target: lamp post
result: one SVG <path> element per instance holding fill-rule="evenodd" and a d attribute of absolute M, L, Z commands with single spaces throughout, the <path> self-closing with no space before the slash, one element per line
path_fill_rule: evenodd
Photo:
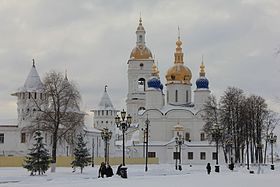
<path fill-rule="evenodd" d="M 272 131 L 267 137 L 267 138 L 271 145 L 271 170 L 274 170 L 273 155 L 273 144 L 276 143 L 277 137 L 276 135 L 273 135 Z"/>
<path fill-rule="evenodd" d="M 94 138 L 92 138 L 92 167 L 94 167 Z"/>
<path fill-rule="evenodd" d="M 109 128 L 104 128 L 101 133 L 101 137 L 104 141 L 105 145 L 104 149 L 105 157 L 105 163 L 108 164 L 109 164 L 109 150 L 108 143 L 112 136 L 112 132 L 107 129 Z"/>
<path fill-rule="evenodd" d="M 129 113 L 126 117 L 126 113 L 123 109 L 123 111 L 121 111 L 121 117 L 118 116 L 118 114 L 115 118 L 115 122 L 118 128 L 122 131 L 123 139 L 123 161 L 122 165 L 125 166 L 125 133 L 130 126 L 131 122 L 132 122 L 132 118 Z"/>
<path fill-rule="evenodd" d="M 182 169 L 181 154 L 181 147 L 183 143 L 184 145 L 184 137 L 183 139 L 181 135 L 177 135 L 179 136 L 175 138 L 176 148 L 176 150 L 178 146 L 179 150 L 179 168 L 180 172 Z M 176 162 L 177 164 L 177 159 Z M 176 168 L 177 170 L 177 167 Z"/>
<path fill-rule="evenodd" d="M 145 172 L 149 171 L 148 170 L 148 165 L 147 167 L 148 161 L 148 140 L 149 134 L 148 136 L 149 128 L 150 120 L 148 119 L 148 115 L 146 121 L 145 119 L 146 128 L 144 132 L 145 134 L 146 132 L 145 136 L 146 140 L 145 138 L 146 148 L 146 152 L 145 157 L 146 155 L 145 160 Z"/>
<path fill-rule="evenodd" d="M 215 140 L 216 144 L 216 159 L 215 172 L 219 172 L 219 166 L 218 157 L 219 157 L 218 153 L 219 145 L 219 141 L 221 137 L 221 130 L 222 130 L 217 124 L 213 124 L 211 131 L 212 137 Z"/>

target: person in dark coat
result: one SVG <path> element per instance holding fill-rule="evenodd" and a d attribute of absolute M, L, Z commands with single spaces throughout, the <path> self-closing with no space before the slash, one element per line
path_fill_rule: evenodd
<path fill-rule="evenodd" d="M 206 167 L 208 175 L 211 173 L 211 166 L 209 162 Z"/>
<path fill-rule="evenodd" d="M 119 175 L 121 175 L 121 171 L 120 173 L 122 165 L 123 164 L 120 164 L 117 169 L 117 170 L 116 174 Z"/>
<path fill-rule="evenodd" d="M 104 176 L 106 173 L 106 166 L 104 162 L 102 162 L 100 166 L 98 174 L 98 178 L 102 177 L 103 179 L 104 177 Z"/>
<path fill-rule="evenodd" d="M 114 175 L 113 172 L 113 171 L 110 165 L 108 164 L 106 168 L 106 176 L 108 177 L 112 177 Z"/>

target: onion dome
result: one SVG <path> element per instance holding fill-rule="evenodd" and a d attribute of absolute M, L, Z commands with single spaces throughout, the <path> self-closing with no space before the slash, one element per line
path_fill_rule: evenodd
<path fill-rule="evenodd" d="M 132 51 L 130 55 L 130 58 L 133 59 L 152 59 L 152 54 L 150 50 L 145 46 L 136 46 Z"/>
<path fill-rule="evenodd" d="M 198 89 L 209 89 L 209 82 L 207 78 L 205 76 L 205 67 L 203 63 L 203 61 L 200 67 L 200 76 L 196 81 L 197 90 Z"/>
<path fill-rule="evenodd" d="M 161 90 L 163 89 L 163 85 L 161 83 L 159 76 L 159 72 L 157 66 L 156 67 L 155 63 L 153 63 L 152 68 L 152 77 L 148 80 L 147 85 L 148 83 L 148 88 L 162 89 Z"/>
<path fill-rule="evenodd" d="M 140 18 L 136 33 L 137 37 L 136 47 L 134 47 L 130 55 L 130 59 L 153 59 L 152 54 L 150 50 L 145 44 L 145 36 L 146 32 L 142 24 L 142 19 Z"/>
<path fill-rule="evenodd" d="M 174 54 L 175 58 L 174 65 L 170 68 L 168 70 L 166 76 L 167 84 L 174 83 L 179 83 L 188 84 L 192 84 L 190 83 L 192 76 L 192 74 L 189 68 L 185 66 L 184 67 L 183 56 L 182 48 L 181 47 L 182 43 L 180 39 L 180 36 L 178 36 L 178 41 L 177 39 L 176 46 L 177 44 L 176 50 Z"/>
<path fill-rule="evenodd" d="M 154 77 L 154 76 L 150 78 L 147 83 L 149 88 L 153 88 L 160 89 L 161 85 L 161 84 L 160 80 L 156 77 Z"/>

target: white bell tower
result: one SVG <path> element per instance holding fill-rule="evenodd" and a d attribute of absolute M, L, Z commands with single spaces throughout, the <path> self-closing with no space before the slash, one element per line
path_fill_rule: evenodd
<path fill-rule="evenodd" d="M 145 42 L 145 36 L 146 32 L 142 24 L 142 20 L 140 17 L 138 28 L 137 26 L 136 35 L 137 38 L 136 43 L 136 47 L 134 47 L 130 55 L 130 58 L 127 63 L 128 65 L 128 92 L 126 101 L 127 107 L 127 113 L 132 116 L 132 123 L 138 123 L 138 111 L 144 110 L 146 105 L 145 92 L 147 88 L 147 80 L 151 77 L 152 73 L 152 68 L 154 61 L 152 54 L 148 47 L 146 47 Z"/>

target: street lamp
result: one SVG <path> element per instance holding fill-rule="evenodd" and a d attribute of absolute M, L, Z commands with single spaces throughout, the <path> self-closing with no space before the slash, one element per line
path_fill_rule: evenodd
<path fill-rule="evenodd" d="M 146 148 L 146 152 L 145 165 L 145 172 L 149 171 L 148 170 L 147 163 L 148 165 L 148 140 L 149 134 L 148 136 L 149 129 L 150 119 L 149 121 L 148 117 L 148 115 L 146 121 L 145 119 L 146 128 L 144 132 L 145 134 L 144 138 L 145 137 Z"/>
<path fill-rule="evenodd" d="M 95 147 L 94 142 L 94 138 L 92 138 L 92 167 L 94 167 L 94 145 Z"/>
<path fill-rule="evenodd" d="M 222 130 L 220 126 L 216 124 L 213 124 L 212 128 L 211 129 L 212 138 L 215 140 L 216 144 L 216 161 L 215 172 L 219 172 L 219 166 L 218 159 L 219 155 L 218 154 L 219 144 L 219 140 L 221 137 L 221 130 Z"/>
<path fill-rule="evenodd" d="M 109 151 L 108 142 L 110 140 L 112 136 L 112 132 L 107 129 L 109 128 L 104 128 L 101 133 L 101 137 L 104 141 L 105 145 L 104 149 L 105 157 L 105 163 L 108 164 L 109 164 L 109 153 L 108 155 Z"/>
<path fill-rule="evenodd" d="M 176 153 L 177 151 L 177 146 L 179 149 L 179 169 L 181 172 L 182 168 L 182 166 L 181 163 L 182 165 L 181 160 L 181 151 L 182 153 L 181 148 L 182 144 L 184 144 L 184 137 L 183 139 L 181 135 L 177 135 L 179 136 L 175 138 L 176 148 Z M 175 168 L 177 171 L 177 159 L 176 162 L 176 168 Z"/>
<path fill-rule="evenodd" d="M 271 170 L 274 170 L 273 157 L 273 144 L 276 143 L 277 137 L 276 135 L 273 135 L 272 131 L 267 137 L 267 138 L 271 145 Z"/>
<path fill-rule="evenodd" d="M 123 161 L 122 165 L 125 166 L 125 133 L 130 126 L 131 122 L 132 122 L 132 118 L 129 113 L 126 117 L 126 113 L 123 109 L 123 111 L 121 111 L 121 117 L 118 116 L 118 114 L 115 118 L 115 122 L 118 128 L 122 131 L 123 139 Z"/>

